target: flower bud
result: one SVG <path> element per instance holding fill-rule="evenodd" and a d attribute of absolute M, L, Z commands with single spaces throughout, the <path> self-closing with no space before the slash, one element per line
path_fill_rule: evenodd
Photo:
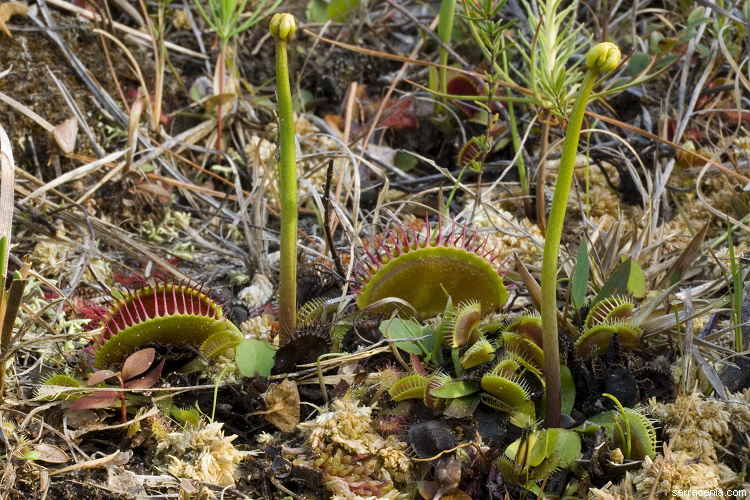
<path fill-rule="evenodd" d="M 296 23 L 293 15 L 285 13 L 274 14 L 270 23 L 270 32 L 277 40 L 284 41 L 286 40 L 294 34 L 296 30 Z"/>
<path fill-rule="evenodd" d="M 613 70 L 618 66 L 621 56 L 620 50 L 614 43 L 605 42 L 596 45 L 590 49 L 587 55 L 586 64 L 589 69 L 600 73 L 605 72 L 609 72 Z"/>

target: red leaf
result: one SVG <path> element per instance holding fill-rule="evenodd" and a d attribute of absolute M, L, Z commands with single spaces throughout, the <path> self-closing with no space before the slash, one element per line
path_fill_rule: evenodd
<path fill-rule="evenodd" d="M 125 384 L 125 388 L 130 389 L 147 389 L 155 385 L 159 378 L 165 362 L 163 359 L 156 367 L 147 374 L 141 378 L 130 381 Z"/>
<path fill-rule="evenodd" d="M 110 370 L 100 370 L 91 375 L 88 382 L 89 385 L 95 385 L 109 378 L 114 377 L 118 374 Z"/>
<path fill-rule="evenodd" d="M 136 376 L 140 375 L 148 370 L 151 366 L 154 360 L 155 354 L 155 348 L 148 348 L 135 352 L 125 360 L 122 371 L 122 376 L 123 380 L 127 380 Z"/>
<path fill-rule="evenodd" d="M 92 409 L 100 409 L 109 408 L 115 405 L 120 400 L 118 391 L 102 391 L 92 394 L 83 396 L 77 400 L 72 404 L 71 409 L 75 410 Z"/>

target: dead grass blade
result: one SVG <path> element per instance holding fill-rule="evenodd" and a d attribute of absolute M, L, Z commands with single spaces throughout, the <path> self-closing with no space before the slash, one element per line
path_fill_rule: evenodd
<path fill-rule="evenodd" d="M 32 120 L 50 133 L 54 133 L 55 127 L 26 106 L 20 103 L 2 92 L 0 92 L 0 100 L 7 104 L 17 111 L 21 113 Z"/>
<path fill-rule="evenodd" d="M 700 251 L 700 247 L 708 232 L 709 226 L 707 222 L 703 227 L 693 238 L 688 245 L 674 262 L 660 282 L 658 286 L 662 288 L 679 281 L 685 272 L 693 262 Z"/>
<path fill-rule="evenodd" d="M 720 163 L 704 156 L 696 152 L 687 150 L 675 143 L 651 133 L 639 128 L 623 122 L 619 120 L 595 113 L 596 112 L 586 111 L 587 115 L 610 124 L 616 126 L 674 148 L 686 154 L 703 163 L 708 163 L 717 168 L 730 177 L 745 184 L 750 183 L 750 179 L 737 172 L 731 170 Z"/>
<path fill-rule="evenodd" d="M 2 125 L 0 125 L 0 231 L 0 238 L 5 237 L 7 244 L 5 248 L 5 254 L 0 257 L 5 264 L 4 268 L 0 270 L 2 276 L 6 275 L 11 234 L 11 230 L 13 215 L 14 189 L 15 165 L 10 141 Z"/>
<path fill-rule="evenodd" d="M 622 224 L 620 219 L 612 228 L 607 236 L 605 241 L 603 241 L 604 255 L 601 260 L 600 266 L 602 274 L 605 276 L 611 272 L 613 267 L 619 265 L 620 263 L 619 259 L 615 259 L 619 256 L 620 243 L 622 235 Z"/>
<path fill-rule="evenodd" d="M 31 200 L 48 191 L 68 182 L 81 178 L 101 168 L 106 164 L 114 161 L 126 154 L 128 149 L 113 153 L 91 163 L 84 165 L 62 175 L 38 188 L 20 201 L 23 204 Z"/>
<path fill-rule="evenodd" d="M 328 43 L 345 49 L 375 57 L 406 63 L 437 68 L 443 68 L 458 72 L 477 78 L 484 78 L 483 74 L 471 71 L 463 70 L 450 66 L 445 66 L 435 63 L 427 61 L 423 61 L 407 57 L 382 52 L 348 44 L 320 36 L 306 29 L 302 29 L 304 33 L 320 41 Z M 510 86 L 510 88 L 521 91 L 530 95 L 531 91 L 522 87 Z"/>
<path fill-rule="evenodd" d="M 541 308 L 541 287 L 532 276 L 522 261 L 518 258 L 517 254 L 513 254 L 516 266 L 523 282 L 530 296 L 533 306 L 539 312 Z M 557 317 L 558 325 L 565 329 L 574 338 L 578 338 L 578 333 L 575 327 L 568 321 L 563 312 L 558 309 L 557 312 Z"/>

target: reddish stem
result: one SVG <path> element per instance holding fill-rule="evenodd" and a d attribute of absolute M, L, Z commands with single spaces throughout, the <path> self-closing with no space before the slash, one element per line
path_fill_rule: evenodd
<path fill-rule="evenodd" d="M 126 402 L 125 392 L 124 381 L 118 373 L 117 377 L 121 387 L 120 397 L 121 407 L 121 418 L 123 424 L 127 423 Z"/>

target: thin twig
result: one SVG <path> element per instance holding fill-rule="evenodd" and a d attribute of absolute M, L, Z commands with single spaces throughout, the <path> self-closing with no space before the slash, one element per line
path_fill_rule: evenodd
<path fill-rule="evenodd" d="M 340 258 L 336 251 L 331 232 L 331 216 L 330 212 L 331 204 L 330 194 L 333 168 L 333 159 L 331 159 L 328 164 L 326 178 L 325 190 L 323 199 L 324 205 L 324 230 L 327 244 L 331 253 L 332 258 L 336 268 L 337 272 L 342 278 L 346 276 L 346 272 L 343 268 Z"/>

